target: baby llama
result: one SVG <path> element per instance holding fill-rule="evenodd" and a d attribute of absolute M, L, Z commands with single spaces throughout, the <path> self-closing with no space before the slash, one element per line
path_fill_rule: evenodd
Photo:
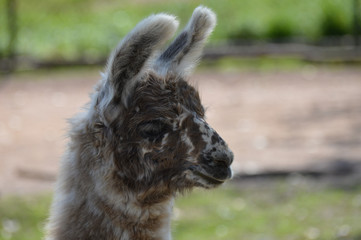
<path fill-rule="evenodd" d="M 174 16 L 163 14 L 152 15 L 139 23 L 119 44 L 110 56 L 106 69 L 95 89 L 85 111 L 71 120 L 70 141 L 67 152 L 61 163 L 61 170 L 58 178 L 45 240 L 150 240 L 171 240 L 170 224 L 173 202 L 177 193 L 197 187 L 210 188 L 218 186 L 231 177 L 232 173 L 230 167 L 234 156 L 225 142 L 205 120 L 205 112 L 196 89 L 187 83 L 190 74 L 199 59 L 206 40 L 215 26 L 217 16 L 210 10 L 203 6 L 196 8 L 187 26 L 164 51 L 160 51 L 161 46 L 175 34 L 178 23 Z"/>

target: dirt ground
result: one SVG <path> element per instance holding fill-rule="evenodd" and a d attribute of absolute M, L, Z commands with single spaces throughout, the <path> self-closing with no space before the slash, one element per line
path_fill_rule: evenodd
<path fill-rule="evenodd" d="M 289 170 L 302 168 L 336 160 L 361 161 L 361 69 L 346 67 L 336 69 L 325 67 L 306 66 L 297 70 L 287 71 L 247 72 L 216 72 L 200 71 L 193 76 L 192 81 L 199 88 L 204 104 L 207 108 L 208 121 L 229 144 L 235 155 L 234 172 L 255 173 L 267 170 Z M 0 92 L 0 194 L 29 193 L 51 190 L 58 170 L 59 162 L 66 145 L 67 119 L 74 115 L 88 100 L 88 95 L 94 84 L 99 78 L 99 70 L 62 71 L 33 73 L 24 73 L 1 79 Z"/>

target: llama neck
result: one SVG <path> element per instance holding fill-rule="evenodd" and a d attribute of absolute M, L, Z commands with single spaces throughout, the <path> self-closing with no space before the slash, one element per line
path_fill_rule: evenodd
<path fill-rule="evenodd" d="M 146 240 L 150 239 L 169 240 L 171 239 L 171 231 L 170 226 L 173 203 L 173 198 L 167 200 L 163 202 L 151 205 L 142 206 L 142 205 L 139 201 L 135 200 L 131 197 L 127 196 L 123 201 L 119 201 L 115 203 L 109 203 L 109 201 L 101 199 L 96 199 L 93 201 L 96 211 L 105 217 L 117 232 L 120 232 L 119 237 L 114 239 L 142 239 Z"/>
<path fill-rule="evenodd" d="M 112 157 L 99 161 L 92 148 L 84 148 L 85 144 L 78 144 L 88 142 L 91 136 L 78 134 L 74 134 L 70 150 L 62 162 L 61 172 L 57 182 L 57 189 L 53 203 L 51 215 L 47 228 L 48 232 L 46 240 L 80 239 L 95 240 L 101 239 L 124 240 L 171 240 L 170 226 L 173 203 L 173 196 L 167 191 L 159 195 L 154 194 L 161 189 L 157 187 L 146 188 L 142 194 L 140 189 L 132 191 L 126 187 L 122 187 L 123 183 L 108 169 L 114 169 Z"/>
<path fill-rule="evenodd" d="M 142 206 L 136 201 L 121 201 L 127 199 L 119 199 L 117 203 L 94 196 L 84 195 L 71 191 L 73 192 L 64 193 L 57 195 L 52 209 L 53 213 L 48 224 L 48 234 L 46 240 L 81 239 L 95 240 L 102 239 L 125 240 L 171 240 L 171 234 L 170 225 L 171 219 L 171 213 L 173 205 L 173 198 L 158 204 L 147 206 Z"/>

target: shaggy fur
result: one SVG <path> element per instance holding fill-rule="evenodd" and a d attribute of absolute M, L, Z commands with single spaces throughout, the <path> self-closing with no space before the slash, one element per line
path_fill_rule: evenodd
<path fill-rule="evenodd" d="M 198 7 L 194 12 L 187 26 L 162 54 L 153 54 L 161 45 L 174 34 L 178 23 L 173 16 L 162 14 L 154 15 L 142 21 L 128 34 L 111 55 L 103 78 L 96 87 L 86 111 L 74 118 L 71 122 L 70 141 L 67 153 L 63 159 L 47 230 L 47 240 L 104 239 L 170 239 L 170 221 L 173 202 L 176 193 L 196 187 L 211 188 L 219 185 L 232 176 L 230 165 L 233 160 L 233 155 L 221 137 L 205 122 L 205 112 L 196 89 L 189 85 L 186 80 L 199 58 L 206 39 L 215 25 L 215 14 L 205 7 Z"/>

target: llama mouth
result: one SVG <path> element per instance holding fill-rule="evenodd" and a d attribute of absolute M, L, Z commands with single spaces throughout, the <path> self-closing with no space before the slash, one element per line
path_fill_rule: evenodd
<path fill-rule="evenodd" d="M 221 184 L 225 182 L 225 180 L 218 179 L 213 177 L 212 176 L 199 171 L 193 171 L 194 174 L 200 177 L 205 180 L 209 183 L 217 185 Z"/>
<path fill-rule="evenodd" d="M 216 177 L 209 173 L 201 167 L 199 166 L 192 166 L 190 168 L 193 173 L 194 174 L 203 179 L 207 181 L 207 183 L 218 185 L 224 183 L 227 179 L 228 178 L 221 179 Z"/>

